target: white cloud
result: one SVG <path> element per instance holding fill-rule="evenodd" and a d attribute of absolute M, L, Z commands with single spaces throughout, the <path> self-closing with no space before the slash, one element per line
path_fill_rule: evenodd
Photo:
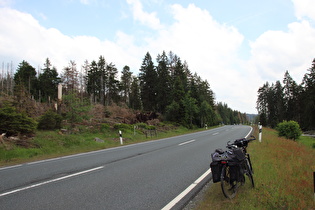
<path fill-rule="evenodd" d="M 132 8 L 133 18 L 137 21 L 138 21 L 142 24 L 155 30 L 163 28 L 163 27 L 160 22 L 160 20 L 156 17 L 156 13 L 155 12 L 149 13 L 145 12 L 141 3 L 140 0 L 127 0 L 127 2 Z"/>
<path fill-rule="evenodd" d="M 252 56 L 251 61 L 262 78 L 268 79 L 269 81 L 282 80 L 285 72 L 287 69 L 296 82 L 300 83 L 306 71 L 310 67 L 312 59 L 315 57 L 315 29 L 308 23 L 310 22 L 304 20 L 300 22 L 295 22 L 288 25 L 288 32 L 280 31 L 268 31 L 264 33 L 253 42 L 250 44 L 252 51 L 251 50 Z"/>
<path fill-rule="evenodd" d="M 112 62 L 117 65 L 119 72 L 124 65 L 138 65 L 135 61 L 136 54 L 132 54 L 130 50 L 137 52 L 137 47 L 132 44 L 133 40 L 131 36 L 126 35 L 121 32 L 117 32 L 117 43 L 106 40 L 102 41 L 95 37 L 87 36 L 80 36 L 70 37 L 63 34 L 58 30 L 54 28 L 47 29 L 41 26 L 31 15 L 8 8 L 0 8 L 0 26 L 1 30 L 0 37 L 0 56 L 3 59 L 7 58 L 11 60 L 3 60 L 0 62 L 6 62 L 13 60 L 16 65 L 23 60 L 27 60 L 32 65 L 36 68 L 44 63 L 45 59 L 48 57 L 59 72 L 72 60 L 76 61 L 78 67 L 80 67 L 87 58 L 90 61 L 97 60 L 100 55 L 104 55 L 108 62 Z"/>
<path fill-rule="evenodd" d="M 81 3 L 86 5 L 90 4 L 90 1 L 88 0 L 80 0 Z"/>
<path fill-rule="evenodd" d="M 292 0 L 293 3 L 295 8 L 295 14 L 298 19 L 305 19 L 303 18 L 307 17 L 315 21 L 315 12 L 314 14 L 315 9 L 315 5 L 313 0 Z"/>
<path fill-rule="evenodd" d="M 11 5 L 13 0 L 0 0 L 0 7 L 3 7 Z"/>

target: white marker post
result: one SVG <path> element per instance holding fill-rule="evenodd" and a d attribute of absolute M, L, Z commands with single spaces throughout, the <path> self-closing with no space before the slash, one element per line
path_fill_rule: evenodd
<path fill-rule="evenodd" d="M 123 145 L 122 133 L 120 129 L 119 131 L 120 139 L 120 144 Z"/>
<path fill-rule="evenodd" d="M 262 140 L 262 125 L 258 125 L 259 129 L 259 142 L 263 141 Z"/>

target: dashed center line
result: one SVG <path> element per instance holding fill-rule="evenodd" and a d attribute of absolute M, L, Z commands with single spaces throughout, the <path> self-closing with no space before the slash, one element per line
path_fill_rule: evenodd
<path fill-rule="evenodd" d="M 211 134 L 213 135 L 218 135 L 220 133 L 217 132 L 215 133 Z"/>
<path fill-rule="evenodd" d="M 194 142 L 195 141 L 197 140 L 189 140 L 191 141 L 187 141 L 180 144 L 178 145 L 180 146 L 190 143 Z"/>

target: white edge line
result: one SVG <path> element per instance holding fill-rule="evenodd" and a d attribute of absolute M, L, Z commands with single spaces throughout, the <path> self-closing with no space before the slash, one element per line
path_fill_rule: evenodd
<path fill-rule="evenodd" d="M 164 207 L 163 206 L 162 210 L 170 210 L 172 208 L 185 196 L 195 187 L 208 175 L 211 173 L 211 169 L 209 169 L 194 182 L 182 192 L 170 202 Z"/>
<path fill-rule="evenodd" d="M 10 169 L 15 168 L 22 166 L 22 164 L 18 164 L 20 165 L 16 165 L 4 167 L 0 168 L 0 170 Z"/>
<path fill-rule="evenodd" d="M 254 128 L 250 127 L 251 129 L 247 135 L 246 134 L 245 138 L 249 138 L 248 137 L 251 133 L 253 129 Z"/>
<path fill-rule="evenodd" d="M 36 184 L 21 188 L 15 190 L 0 194 L 0 198 L 1 197 L 11 194 L 15 193 L 29 189 L 43 185 L 51 183 L 62 180 L 72 177 L 87 173 L 104 168 L 104 166 L 99 166 L 101 167 L 94 168 L 87 170 L 76 173 L 61 177 L 47 181 Z"/>
<path fill-rule="evenodd" d="M 194 142 L 195 141 L 197 140 L 191 140 L 184 142 L 178 145 L 180 146 L 190 143 Z"/>

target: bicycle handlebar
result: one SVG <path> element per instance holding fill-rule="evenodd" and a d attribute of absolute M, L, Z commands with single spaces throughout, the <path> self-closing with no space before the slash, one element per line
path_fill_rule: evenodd
<path fill-rule="evenodd" d="M 235 141 L 233 143 L 227 142 L 227 145 L 228 147 L 234 145 L 238 147 L 247 147 L 248 143 L 254 140 L 256 140 L 256 139 L 252 134 L 250 139 L 248 139 L 244 138 L 240 139 L 233 140 Z"/>

